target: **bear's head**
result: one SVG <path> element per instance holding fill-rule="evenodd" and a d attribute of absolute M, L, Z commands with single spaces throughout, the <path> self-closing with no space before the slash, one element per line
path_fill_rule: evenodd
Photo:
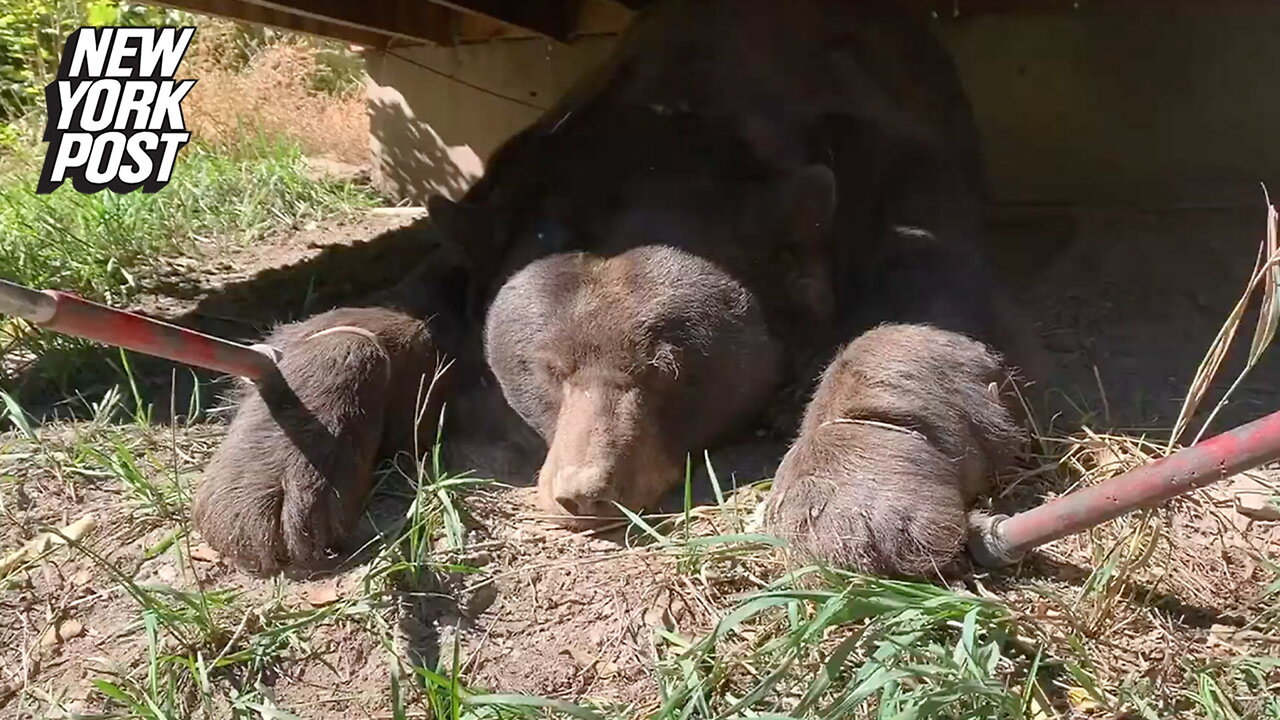
<path fill-rule="evenodd" d="M 734 278 L 708 260 L 671 246 L 644 245 L 610 257 L 579 252 L 552 255 L 529 264 L 504 284 L 489 309 L 485 326 L 486 357 L 511 406 L 548 441 L 549 451 L 538 478 L 540 506 L 556 515 L 594 517 L 615 515 L 614 502 L 636 509 L 647 507 L 682 477 L 686 452 L 705 447 L 755 416 L 775 385 L 778 354 L 756 298 Z"/>
<path fill-rule="evenodd" d="M 432 202 L 431 212 L 442 229 L 456 241 L 484 248 L 496 270 L 484 303 L 484 354 L 509 404 L 548 442 L 548 452 L 538 477 L 539 505 L 566 525 L 580 528 L 617 514 L 615 503 L 636 510 L 651 507 L 684 476 L 687 454 L 708 448 L 758 419 L 781 378 L 784 350 L 778 318 L 798 316 L 774 306 L 788 303 L 810 322 L 829 322 L 831 290 L 819 260 L 834 204 L 833 175 L 821 165 L 783 173 L 762 167 L 732 138 L 699 136 L 701 126 L 673 123 L 621 132 L 617 123 L 578 132 L 563 130 L 519 162 L 493 168 L 511 177 L 491 177 L 484 201 Z"/>

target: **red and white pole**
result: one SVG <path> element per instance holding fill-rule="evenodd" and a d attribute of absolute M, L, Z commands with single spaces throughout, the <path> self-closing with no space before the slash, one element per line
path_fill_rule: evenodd
<path fill-rule="evenodd" d="M 0 279 L 0 313 L 22 318 L 41 328 L 91 340 L 182 363 L 242 377 L 256 382 L 274 372 L 280 351 L 266 345 L 246 346 L 136 314 L 111 308 L 61 291 L 38 291 Z"/>
<path fill-rule="evenodd" d="M 1043 544 L 1087 529 L 1137 509 L 1154 507 L 1174 497 L 1280 459 L 1280 412 L 1276 412 L 1206 440 L 1145 465 L 1012 516 L 986 517 L 970 538 L 970 552 L 980 564 L 992 567 L 1015 563 L 1026 551 Z"/>

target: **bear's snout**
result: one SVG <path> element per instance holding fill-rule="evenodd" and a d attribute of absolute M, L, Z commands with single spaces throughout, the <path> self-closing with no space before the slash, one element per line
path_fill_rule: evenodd
<path fill-rule="evenodd" d="M 570 465 L 552 470 L 548 483 L 551 497 L 559 507 L 570 515 L 585 517 L 605 517 L 617 514 L 612 502 L 618 497 L 610 477 L 609 468 L 589 465 Z"/>
<path fill-rule="evenodd" d="M 676 480 L 676 467 L 661 450 L 658 425 L 653 419 L 638 387 L 625 389 L 592 383 L 582 386 L 566 384 L 553 434 L 549 439 L 548 453 L 538 476 L 538 504 L 560 524 L 572 527 L 585 527 L 620 516 L 617 504 L 638 511 L 651 507 Z"/>

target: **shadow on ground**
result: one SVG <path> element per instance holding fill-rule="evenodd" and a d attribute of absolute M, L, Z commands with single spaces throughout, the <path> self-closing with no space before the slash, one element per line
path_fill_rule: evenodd
<path fill-rule="evenodd" d="M 439 239 L 427 219 L 393 218 L 361 218 L 262 242 L 257 246 L 230 252 L 226 258 L 206 258 L 196 267 L 184 266 L 182 274 L 162 278 L 134 310 L 175 324 L 239 342 L 256 342 L 275 325 L 301 319 L 337 306 L 354 304 L 397 283 L 405 273 L 426 258 Z M 82 398 L 95 399 L 109 388 L 128 382 L 119 349 L 82 345 L 45 354 L 24 367 L 10 383 L 24 407 L 35 416 L 81 417 L 88 411 Z M 186 413 L 198 383 L 203 405 L 232 385 L 220 374 L 130 352 L 127 357 L 143 403 L 153 405 L 155 421 L 167 422 L 171 404 L 180 415 Z"/>
<path fill-rule="evenodd" d="M 1097 428 L 1134 428 L 1165 432 L 1173 423 L 1198 364 L 1246 284 L 1263 237 L 1263 209 L 1144 212 L 1029 208 L 994 208 L 990 223 L 996 259 L 1004 277 L 1033 322 L 1049 356 L 1052 376 L 1032 393 L 1048 396 L 1056 430 L 1072 432 L 1081 418 Z M 294 320 L 344 304 L 353 304 L 391 286 L 431 253 L 439 239 L 427 219 L 404 216 L 333 224 L 262 244 L 242 258 L 234 256 L 162 282 L 142 310 L 175 323 L 238 341 L 255 341 L 274 324 Z M 91 399 L 124 380 L 117 349 L 82 348 L 73 359 L 54 353 L 31 364 L 17 384 L 21 401 L 36 414 L 82 415 L 86 406 L 71 393 Z M 153 405 L 157 422 L 167 420 L 171 404 L 181 416 L 198 384 L 204 405 L 229 385 L 211 372 L 190 369 L 153 358 L 130 355 L 142 400 Z M 1256 368 L 1213 427 L 1222 430 L 1277 409 L 1280 360 L 1273 352 Z M 780 439 L 759 435 L 716 452 L 716 468 L 724 467 L 723 485 L 770 476 L 781 451 Z M 1230 355 L 1213 392 L 1221 394 L 1244 363 L 1242 351 Z M 693 458 L 698 500 L 712 497 L 700 457 Z M 1256 311 L 1244 319 L 1242 346 L 1252 331 Z M 532 476 L 526 466 L 516 473 L 525 482 Z"/>
<path fill-rule="evenodd" d="M 1050 358 L 1052 407 L 1065 420 L 1056 427 L 1069 432 L 1081 416 L 1097 429 L 1126 428 L 1168 434 L 1202 358 L 1247 285 L 1265 234 L 1265 207 L 1147 212 L 1034 209 L 1005 209 L 993 215 L 992 229 L 1001 270 L 1031 319 Z M 1280 349 L 1265 355 L 1212 427 L 1216 433 L 1280 408 Z M 1207 410 L 1241 371 L 1257 316 L 1256 302 L 1241 324 L 1236 350 L 1228 357 L 1210 395 Z"/>

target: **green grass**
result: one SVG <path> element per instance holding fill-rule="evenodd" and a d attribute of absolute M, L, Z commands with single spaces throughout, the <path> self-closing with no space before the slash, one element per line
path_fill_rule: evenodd
<path fill-rule="evenodd" d="M 743 592 L 709 632 L 691 639 L 660 629 L 655 635 L 656 676 L 661 704 L 649 717 L 656 719 L 763 717 L 776 718 L 1021 718 L 1030 716 L 1047 701 L 1041 678 L 1045 657 L 1026 639 L 1031 633 L 1000 603 L 930 584 L 889 580 L 817 566 L 790 569 L 753 590 Z M 718 506 L 710 515 L 690 508 L 692 472 L 686 468 L 684 509 L 664 522 L 653 523 L 623 509 L 640 536 L 673 557 L 676 567 L 687 576 L 768 577 L 767 565 L 780 540 L 751 530 L 735 500 L 728 498 L 707 456 L 703 456 Z M 710 519 L 713 535 L 694 528 Z"/>
<path fill-rule="evenodd" d="M 152 287 L 166 259 L 185 255 L 201 263 L 214 262 L 222 249 L 259 240 L 265 236 L 375 206 L 379 201 L 370 188 L 309 177 L 301 150 L 283 138 L 246 137 L 235 148 L 212 148 L 193 143 L 179 153 L 172 181 L 155 194 L 77 193 L 69 183 L 48 195 L 34 194 L 43 150 L 28 138 L 15 154 L 0 157 L 0 277 L 35 288 L 69 291 L 103 303 L 124 306 Z M 40 357 L 41 373 L 32 386 L 65 396 L 84 381 L 85 370 L 103 364 L 99 345 L 53 333 L 31 332 L 20 322 L 0 317 L 0 355 L 18 347 L 25 358 Z M 10 368 L 0 366 L 0 384 Z"/>
<path fill-rule="evenodd" d="M 22 162 L 7 161 L 8 172 L 0 169 L 0 277 L 36 287 L 73 291 L 100 301 L 123 303 L 141 291 L 158 258 L 193 251 L 201 241 L 251 242 L 267 234 L 375 204 L 375 198 L 369 190 L 345 184 L 308 179 L 301 151 L 287 142 L 257 137 L 232 150 L 216 150 L 193 144 L 180 151 L 171 183 L 155 194 L 76 193 L 68 183 L 48 196 L 34 194 L 40 154 L 31 150 Z"/>
<path fill-rule="evenodd" d="M 676 651 L 657 666 L 666 702 L 657 717 L 733 717 L 751 715 L 833 718 L 854 716 L 952 718 L 991 717 L 1025 717 L 1043 693 L 1029 671 L 1041 658 L 1017 642 L 1017 627 L 1009 612 L 996 603 L 929 585 L 889 581 L 813 567 L 798 570 L 746 598 L 707 635 L 687 645 L 680 638 L 667 638 Z"/>
<path fill-rule="evenodd" d="M 688 591 L 720 584 L 702 599 L 717 609 L 711 627 L 689 634 L 657 627 L 652 638 L 654 693 L 649 704 L 622 708 L 519 695 L 471 686 L 458 643 L 447 644 L 434 668 L 417 664 L 392 640 L 398 619 L 415 597 L 448 591 L 438 579 L 447 574 L 476 575 L 484 570 L 465 566 L 467 494 L 480 481 L 444 468 L 438 438 L 407 471 L 389 467 L 384 482 L 407 501 L 404 517 L 390 518 L 367 563 L 352 570 L 353 583 L 337 602 L 310 608 L 289 598 L 290 582 L 278 580 L 249 593 L 219 584 L 178 585 L 139 579 L 146 563 L 167 554 L 180 568 L 192 569 L 185 504 L 190 470 L 199 467 L 216 437 L 195 445 L 185 434 L 202 428 L 156 428 L 148 424 L 149 409 L 131 401 L 126 377 L 119 392 L 96 404 L 93 419 L 73 426 L 36 424 L 10 397 L 0 398 L 16 429 L 0 438 L 0 477 L 65 477 L 66 482 L 111 493 L 119 500 L 115 514 L 102 517 L 97 534 L 56 549 L 0 580 L 0 601 L 31 590 L 20 580 L 27 571 L 79 558 L 101 574 L 100 588 L 127 612 L 127 631 L 144 642 L 141 654 L 129 664 L 89 670 L 90 703 L 108 718 L 309 717 L 308 710 L 274 702 L 270 678 L 301 663 L 327 661 L 313 652 L 312 639 L 322 628 L 338 625 L 356 629 L 384 648 L 389 668 L 385 689 L 390 717 L 631 719 L 682 720 L 689 718 L 1033 718 L 1110 716 L 1280 720 L 1280 660 L 1247 654 L 1210 660 L 1192 653 L 1175 665 L 1176 677 L 1108 679 L 1093 661 L 1089 636 L 1072 634 L 1064 640 L 1015 607 L 993 597 L 935 585 L 882 579 L 815 566 L 789 567 L 777 563 L 777 541 L 752 529 L 752 505 L 724 489 L 710 467 L 717 507 L 690 507 L 666 518 L 632 516 L 634 535 L 686 579 Z M 1256 627 L 1271 628 L 1277 586 L 1271 586 Z M 142 541 L 142 552 L 119 552 Z"/>
<path fill-rule="evenodd" d="M 1230 720 L 1280 720 L 1280 661 L 1243 646 L 1236 652 L 1207 652 L 1202 639 L 1180 646 L 1194 630 L 1152 604 L 1133 584 L 1172 541 L 1153 515 L 1131 516 L 1091 539 L 1086 577 L 1065 584 L 1034 576 L 1004 575 L 1000 596 L 980 591 L 987 576 L 963 589 L 882 579 L 817 566 L 791 567 L 778 560 L 779 541 L 754 530 L 754 501 L 724 487 L 706 455 L 704 459 L 717 504 L 709 509 L 692 506 L 693 467 L 687 464 L 682 511 L 663 518 L 628 513 L 630 536 L 678 573 L 681 590 L 697 595 L 712 621 L 698 629 L 655 628 L 651 639 L 653 694 L 649 702 L 623 708 L 509 694 L 472 686 L 467 677 L 467 657 L 456 641 L 441 649 L 439 662 L 429 668 L 396 644 L 396 625 L 421 597 L 448 595 L 447 576 L 468 575 L 487 583 L 486 569 L 467 565 L 467 493 L 485 481 L 449 471 L 440 452 L 442 427 L 432 447 L 415 449 L 413 463 L 385 467 L 382 492 L 399 493 L 407 510 L 382 528 L 348 592 L 331 604 L 310 608 L 289 597 L 287 581 L 244 593 L 216 584 L 166 584 L 138 579 L 147 562 L 165 556 L 189 571 L 193 564 L 186 512 L 190 480 L 217 438 L 194 448 L 186 434 L 202 428 L 155 428 L 123 356 L 118 389 L 91 403 L 88 423 L 40 426 L 11 396 L 0 393 L 0 414 L 15 428 L 0 439 L 0 530 L 23 501 L 15 488 L 55 484 L 110 492 L 118 501 L 105 525 L 116 535 L 66 543 L 0 579 L 0 613 L 11 596 L 32 597 L 30 578 L 69 557 L 89 562 L 128 615 L 130 632 L 145 641 L 143 654 L 121 667 L 88 670 L 92 705 L 109 718 L 308 717 L 307 709 L 275 704 L 269 685 L 281 669 L 328 659 L 315 655 L 311 640 L 327 626 L 354 628 L 384 650 L 388 668 L 385 691 L 391 718 L 571 718 L 682 720 L 689 718 L 947 718 L 1178 717 Z M 1168 629 L 1173 657 L 1126 667 L 1105 655 L 1116 647 L 1149 641 L 1122 628 L 1136 617 Z M 1243 629 L 1280 637 L 1280 579 L 1249 601 Z M 1145 457 L 1152 442 L 1091 435 L 1120 459 Z M 1042 448 L 1046 469 L 1072 475 L 1070 450 Z M 1074 481 L 1099 470 L 1086 464 L 1074 471 Z"/>

